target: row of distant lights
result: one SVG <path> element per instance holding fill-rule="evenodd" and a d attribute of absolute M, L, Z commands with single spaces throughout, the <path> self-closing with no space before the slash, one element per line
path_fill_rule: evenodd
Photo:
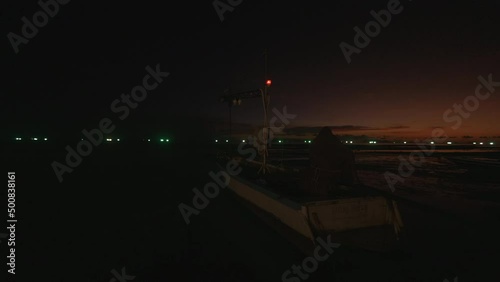
<path fill-rule="evenodd" d="M 304 140 L 304 143 L 312 143 L 312 140 Z M 348 143 L 352 144 L 354 142 L 352 141 L 345 141 L 345 143 L 350 144 Z M 370 144 L 374 144 L 377 142 L 375 141 L 370 141 Z M 219 143 L 219 140 L 217 139 L 215 139 L 215 143 Z M 283 143 L 283 140 L 278 140 L 278 143 Z M 240 141 L 243 143 L 244 143 L 247 141 L 245 140 Z M 227 143 L 230 141 L 226 139 L 225 142 Z"/>
<path fill-rule="evenodd" d="M 473 142 L 474 146 L 475 145 L 479 144 L 477 145 L 482 145 L 485 143 L 483 142 Z M 494 145 L 494 142 L 491 142 L 488 144 L 493 145 Z"/>
<path fill-rule="evenodd" d="M 304 140 L 304 143 L 311 143 L 311 140 Z M 246 140 L 242 139 L 244 140 L 241 140 L 242 143 L 246 143 Z M 282 140 L 278 140 L 278 143 L 283 143 L 283 141 Z M 215 143 L 219 143 L 219 140 L 217 139 L 216 138 Z M 227 139 L 224 141 L 227 143 L 230 141 Z"/>
<path fill-rule="evenodd" d="M 485 143 L 483 142 L 474 142 L 471 144 L 476 145 L 482 145 Z M 451 142 L 447 142 L 448 145 L 450 145 L 453 143 Z M 494 142 L 491 142 L 488 144 L 493 145 L 494 145 Z M 429 142 L 432 144 L 434 144 L 434 142 Z"/>
<path fill-rule="evenodd" d="M 474 142 L 471 144 L 476 145 L 484 145 L 484 142 Z M 160 139 L 160 142 L 170 142 L 170 140 L 168 139 Z M 39 138 L 35 137 L 32 137 L 31 140 L 34 141 L 38 141 Z M 18 141 L 22 141 L 22 137 L 16 137 L 15 140 Z M 111 142 L 114 140 L 111 138 L 107 138 L 106 140 L 107 142 Z M 376 141 L 369 141 L 369 144 L 375 144 L 378 142 Z M 352 141 L 345 141 L 346 144 L 351 144 L 354 142 Z M 304 143 L 311 143 L 311 140 L 304 140 Z M 283 141 L 278 139 L 278 143 L 282 143 Z M 448 146 L 452 144 L 452 142 L 447 142 Z M 48 141 L 48 138 L 43 138 L 44 141 Z M 494 145 L 494 142 L 490 142 L 489 145 Z M 116 139 L 117 142 L 120 142 L 120 138 Z M 217 138 L 215 141 L 217 144 L 219 141 Z M 227 144 L 229 141 L 227 138 L 225 141 Z M 435 142 L 431 141 L 430 144 L 435 144 Z M 148 142 L 151 142 L 151 139 L 147 139 Z M 245 141 L 247 140 L 242 140 L 243 143 L 247 142 Z M 408 143 L 405 140 L 404 144 Z"/>
<path fill-rule="evenodd" d="M 474 142 L 471 144 L 476 145 L 484 145 L 484 142 Z M 490 142 L 489 145 L 494 145 L 494 142 Z M 453 143 L 451 142 L 447 142 L 448 145 L 450 145 Z M 430 142 L 430 144 L 434 144 L 434 142 Z"/>
<path fill-rule="evenodd" d="M 170 140 L 168 139 L 160 139 L 160 142 L 170 142 Z M 114 140 L 111 138 L 106 138 L 107 143 L 108 142 L 112 142 Z M 15 140 L 18 141 L 22 141 L 22 138 L 18 137 L 16 137 Z M 38 141 L 38 138 L 36 137 L 34 137 L 30 139 L 34 141 Z M 119 141 L 122 139 L 118 138 L 116 140 L 117 142 L 121 142 Z M 43 138 L 44 141 L 48 141 L 48 138 Z M 151 142 L 151 139 L 147 139 L 148 142 Z M 83 139 L 84 138 L 80 139 L 83 140 Z"/>
<path fill-rule="evenodd" d="M 159 139 L 161 143 L 162 142 L 170 142 L 170 139 L 166 139 L 162 138 L 163 139 Z M 147 139 L 147 142 L 151 142 L 151 139 Z"/>
<path fill-rule="evenodd" d="M 476 145 L 484 145 L 484 142 L 474 142 L 471 144 Z M 446 144 L 450 145 L 454 144 L 452 142 L 447 142 Z M 489 145 L 494 145 L 494 142 L 490 142 Z M 435 142 L 433 141 L 431 141 L 430 144 L 435 144 Z M 406 144 L 406 142 L 402 142 L 405 144 Z"/>
<path fill-rule="evenodd" d="M 38 141 L 39 138 L 35 137 L 32 137 L 31 140 L 36 141 Z M 15 140 L 18 141 L 22 141 L 22 138 L 18 137 L 16 137 Z M 47 138 L 43 138 L 44 141 L 46 141 L 49 139 Z"/>

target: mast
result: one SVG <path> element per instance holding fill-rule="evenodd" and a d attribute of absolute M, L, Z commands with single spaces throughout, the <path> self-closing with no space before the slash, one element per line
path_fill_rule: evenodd
<path fill-rule="evenodd" d="M 268 170 L 267 166 L 267 162 L 270 132 L 269 122 L 268 115 L 268 111 L 270 99 L 268 91 L 268 86 L 269 88 L 271 82 L 268 78 L 267 70 L 268 66 L 268 54 L 267 47 L 264 51 L 264 79 L 265 83 L 264 90 L 262 96 L 263 105 L 264 111 L 263 137 L 265 137 L 264 147 L 264 151 L 262 155 L 262 165 L 258 172 L 258 173 L 262 172 L 264 175 Z"/>
<path fill-rule="evenodd" d="M 261 154 L 260 144 L 258 150 L 262 157 L 262 163 L 261 167 L 257 173 L 263 172 L 264 174 L 269 171 L 267 164 L 268 151 L 270 135 L 269 119 L 268 116 L 269 111 L 270 97 L 268 89 L 271 85 L 271 80 L 268 79 L 267 69 L 268 67 L 268 59 L 267 48 L 264 51 L 264 87 L 255 90 L 247 91 L 232 94 L 231 91 L 225 91 L 225 94 L 220 98 L 220 102 L 228 103 L 229 107 L 229 135 L 232 136 L 232 130 L 231 126 L 232 120 L 232 106 L 241 104 L 242 99 L 252 98 L 256 98 L 261 97 L 263 105 L 264 115 L 264 122 L 262 130 L 262 139 L 265 139 L 262 152 Z"/>

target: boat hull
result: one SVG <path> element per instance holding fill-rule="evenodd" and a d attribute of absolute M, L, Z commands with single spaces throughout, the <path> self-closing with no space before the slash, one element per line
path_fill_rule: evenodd
<path fill-rule="evenodd" d="M 396 203 L 382 196 L 373 196 L 337 199 L 332 199 L 298 202 L 271 191 L 255 183 L 238 176 L 231 176 L 228 188 L 265 222 L 306 253 L 311 252 L 316 243 L 316 238 L 331 235 L 333 241 L 354 247 L 375 251 L 389 251 L 397 248 L 397 239 L 402 223 Z"/>

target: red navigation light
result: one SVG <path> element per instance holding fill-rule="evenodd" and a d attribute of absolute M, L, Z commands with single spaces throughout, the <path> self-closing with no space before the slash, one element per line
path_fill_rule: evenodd
<path fill-rule="evenodd" d="M 267 87 L 271 86 L 271 80 L 267 80 L 266 82 L 266 86 L 269 86 Z"/>

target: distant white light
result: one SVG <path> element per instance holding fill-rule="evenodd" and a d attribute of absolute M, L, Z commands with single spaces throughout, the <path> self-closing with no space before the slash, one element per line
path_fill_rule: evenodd
<path fill-rule="evenodd" d="M 118 143 L 120 140 L 121 139 L 117 139 Z"/>
<path fill-rule="evenodd" d="M 277 141 L 280 143 L 282 143 L 282 140 Z"/>
<path fill-rule="evenodd" d="M 350 141 L 351 145 L 353 142 L 354 141 Z"/>
<path fill-rule="evenodd" d="M 402 142 L 405 144 L 406 144 L 406 141 Z"/>
<path fill-rule="evenodd" d="M 22 138 L 18 137 L 17 137 L 14 139 L 18 141 L 22 140 Z"/>
<path fill-rule="evenodd" d="M 304 140 L 304 143 L 307 143 L 307 140 Z"/>
<path fill-rule="evenodd" d="M 160 139 L 160 142 L 164 142 L 164 139 Z"/>
<path fill-rule="evenodd" d="M 490 145 L 494 145 L 494 142 L 490 142 Z"/>
<path fill-rule="evenodd" d="M 311 140 L 309 140 L 308 143 L 311 143 Z"/>
<path fill-rule="evenodd" d="M 348 141 L 345 141 L 345 143 L 348 143 Z"/>
<path fill-rule="evenodd" d="M 35 141 L 37 141 L 39 139 L 35 137 L 35 138 L 32 139 Z"/>
<path fill-rule="evenodd" d="M 44 141 L 47 141 L 48 139 L 49 138 L 44 138 Z"/>
<path fill-rule="evenodd" d="M 218 143 L 218 140 L 216 138 L 215 142 Z"/>
<path fill-rule="evenodd" d="M 430 144 L 434 144 L 434 141 L 431 141 Z"/>
<path fill-rule="evenodd" d="M 452 144 L 452 142 L 447 142 L 447 144 Z"/>
<path fill-rule="evenodd" d="M 169 142 L 171 140 L 167 139 L 166 138 L 166 142 Z"/>
<path fill-rule="evenodd" d="M 483 145 L 483 142 L 478 143 L 481 145 Z"/>
<path fill-rule="evenodd" d="M 245 141 L 247 140 L 242 140 L 243 143 L 247 142 Z"/>
<path fill-rule="evenodd" d="M 228 140 L 226 138 L 226 143 L 228 143 Z"/>
<path fill-rule="evenodd" d="M 112 140 L 113 139 L 107 138 L 106 141 L 111 142 Z"/>
<path fill-rule="evenodd" d="M 148 139 L 147 141 L 150 142 L 152 140 Z"/>
<path fill-rule="evenodd" d="M 473 142 L 474 145 L 476 145 L 476 142 Z"/>
<path fill-rule="evenodd" d="M 376 144 L 378 142 L 374 141 L 372 141 Z"/>

